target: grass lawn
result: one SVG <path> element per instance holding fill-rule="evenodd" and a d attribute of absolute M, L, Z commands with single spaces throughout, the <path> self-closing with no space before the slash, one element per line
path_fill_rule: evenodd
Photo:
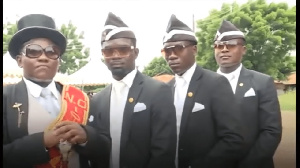
<path fill-rule="evenodd" d="M 279 94 L 279 99 L 281 110 L 282 111 L 294 111 L 295 113 L 296 109 L 296 91 L 288 91 L 287 93 L 280 95 Z"/>

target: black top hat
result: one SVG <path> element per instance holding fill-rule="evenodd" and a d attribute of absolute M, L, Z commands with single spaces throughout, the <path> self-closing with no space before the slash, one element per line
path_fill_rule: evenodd
<path fill-rule="evenodd" d="M 112 13 L 110 11 L 104 26 L 104 30 L 102 33 L 101 42 L 108 41 L 113 39 L 122 38 L 128 38 L 135 39 L 135 36 L 132 30 L 122 21 L 120 17 L 118 17 Z"/>
<path fill-rule="evenodd" d="M 166 33 L 163 39 L 163 43 L 167 42 L 182 41 L 192 41 L 197 43 L 197 41 L 195 35 L 195 34 L 191 28 L 190 28 L 184 23 L 178 19 L 176 17 L 174 14 L 172 14 L 167 27 L 166 32 Z"/>
<path fill-rule="evenodd" d="M 61 54 L 65 53 L 66 45 L 66 39 L 64 35 L 58 31 L 57 32 L 55 24 L 54 19 L 50 17 L 42 14 L 31 14 L 23 17 L 18 21 L 17 25 L 18 31 L 14 34 L 9 43 L 8 50 L 11 56 L 11 57 L 15 59 L 17 55 L 18 55 L 23 44 L 28 41 L 35 38 L 45 38 L 49 39 L 59 46 L 61 50 Z"/>
<path fill-rule="evenodd" d="M 241 38 L 245 40 L 244 34 L 234 25 L 229 21 L 223 20 L 221 25 L 215 36 L 214 41 L 227 41 L 233 39 Z"/>

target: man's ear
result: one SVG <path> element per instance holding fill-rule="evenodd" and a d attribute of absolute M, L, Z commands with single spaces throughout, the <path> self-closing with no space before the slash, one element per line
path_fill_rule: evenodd
<path fill-rule="evenodd" d="M 247 51 L 247 50 L 246 46 L 243 46 L 243 49 L 242 54 L 245 55 Z"/>
<path fill-rule="evenodd" d="M 135 48 L 134 50 L 135 56 L 135 60 L 137 58 L 139 53 L 139 49 L 137 48 Z"/>
<path fill-rule="evenodd" d="M 197 54 L 197 45 L 198 44 L 194 45 L 192 49 L 193 49 L 193 53 L 195 57 Z"/>
<path fill-rule="evenodd" d="M 23 68 L 22 56 L 21 55 L 17 55 L 16 58 L 17 63 L 20 68 Z"/>
<path fill-rule="evenodd" d="M 61 65 L 62 60 L 60 56 L 58 59 L 59 62 L 57 68 L 57 72 L 59 72 L 59 69 Z"/>

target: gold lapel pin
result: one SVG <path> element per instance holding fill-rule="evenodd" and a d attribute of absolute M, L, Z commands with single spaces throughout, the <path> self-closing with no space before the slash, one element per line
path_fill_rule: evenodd
<path fill-rule="evenodd" d="M 17 108 L 20 113 L 20 106 L 23 104 L 19 103 L 16 102 L 13 106 L 13 108 Z"/>
<path fill-rule="evenodd" d="M 192 97 L 193 95 L 193 93 L 192 92 L 188 92 L 188 97 Z"/>
<path fill-rule="evenodd" d="M 22 115 L 26 112 L 20 110 L 20 106 L 23 104 L 20 103 L 15 103 L 13 106 L 13 108 L 17 108 L 18 112 L 18 128 L 20 128 L 21 123 L 22 119 Z"/>
<path fill-rule="evenodd" d="M 134 100 L 133 98 L 129 98 L 129 100 L 127 100 L 131 103 L 135 101 Z"/>
<path fill-rule="evenodd" d="M 239 86 L 243 86 L 243 83 L 240 83 Z"/>

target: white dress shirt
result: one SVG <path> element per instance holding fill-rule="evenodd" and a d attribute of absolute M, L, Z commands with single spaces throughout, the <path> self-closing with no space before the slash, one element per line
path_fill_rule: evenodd
<path fill-rule="evenodd" d="M 236 88 L 240 74 L 242 66 L 242 64 L 240 64 L 240 65 L 237 69 L 230 73 L 223 73 L 220 71 L 220 67 L 217 71 L 217 73 L 222 75 L 226 77 L 228 80 L 232 88 L 234 95 L 236 91 Z"/>
<path fill-rule="evenodd" d="M 43 87 L 40 86 L 29 80 L 27 80 L 24 76 L 23 79 L 26 85 L 28 92 L 34 97 L 44 106 L 42 103 L 44 101 L 40 100 L 42 99 L 41 94 Z M 50 90 L 52 94 L 51 95 L 52 101 L 53 101 L 55 106 L 57 107 L 58 111 L 59 112 L 51 113 L 51 115 L 54 119 L 55 118 L 58 116 L 61 105 L 59 100 L 58 100 L 60 97 L 60 93 L 57 89 L 54 81 L 52 81 L 46 88 Z"/>
<path fill-rule="evenodd" d="M 176 109 L 177 131 L 177 143 L 176 152 L 176 156 L 175 163 L 177 168 L 178 166 L 178 148 L 179 136 L 181 120 L 184 104 L 186 97 L 189 85 L 189 84 L 194 73 L 196 68 L 196 63 L 194 63 L 192 67 L 187 70 L 182 76 L 177 76 L 179 75 L 175 74 L 175 79 L 176 83 L 175 84 L 174 103 Z"/>
<path fill-rule="evenodd" d="M 112 86 L 110 104 L 110 132 L 112 140 L 112 148 L 110 164 L 110 168 L 119 168 L 120 150 L 121 131 L 122 131 L 123 116 L 124 110 L 126 103 L 130 87 L 131 87 L 134 79 L 137 73 L 137 69 L 134 69 L 121 80 L 119 81 L 113 79 Z"/>

